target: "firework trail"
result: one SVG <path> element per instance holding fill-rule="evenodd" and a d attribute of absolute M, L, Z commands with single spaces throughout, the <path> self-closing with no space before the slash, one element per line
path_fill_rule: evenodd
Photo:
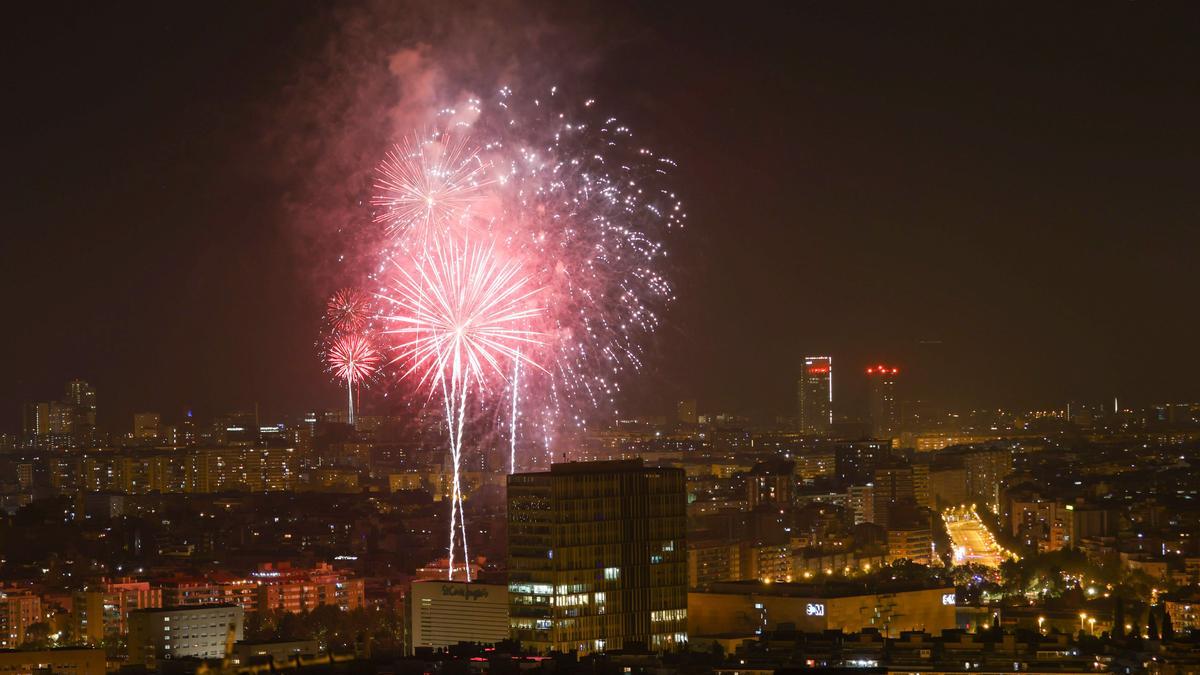
<path fill-rule="evenodd" d="M 348 420 L 350 425 L 354 425 L 354 391 L 373 376 L 378 370 L 383 360 L 383 356 L 368 337 L 357 332 L 334 337 L 330 344 L 326 357 L 326 364 L 332 374 L 339 380 L 345 383 L 348 394 Z"/>
<path fill-rule="evenodd" d="M 510 385 L 511 394 L 509 436 L 510 448 L 509 474 L 516 473 L 516 456 L 518 408 L 520 384 L 520 368 L 521 360 L 520 357 L 513 359 L 513 373 Z"/>
<path fill-rule="evenodd" d="M 393 340 L 394 362 L 400 364 L 400 379 L 413 378 L 417 385 L 441 396 L 453 465 L 449 559 L 449 578 L 453 579 L 456 547 L 461 544 L 468 582 L 470 573 L 460 473 L 465 422 L 469 392 L 484 398 L 497 389 L 492 383 L 504 377 L 503 367 L 512 361 L 534 363 L 526 354 L 540 344 L 540 334 L 534 326 L 544 310 L 534 303 L 540 289 L 533 285 L 518 261 L 501 256 L 492 243 L 474 244 L 447 236 L 434 237 L 426 248 L 404 258 L 394 259 L 391 283 L 380 292 L 382 333 Z"/>

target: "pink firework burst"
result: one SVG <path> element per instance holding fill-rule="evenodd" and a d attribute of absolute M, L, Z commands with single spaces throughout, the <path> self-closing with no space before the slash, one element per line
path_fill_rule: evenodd
<path fill-rule="evenodd" d="M 383 356 L 368 337 L 358 333 L 351 333 L 336 337 L 329 346 L 326 358 L 327 365 L 335 377 L 347 383 L 348 387 L 358 386 L 370 379 L 378 370 L 383 360 Z"/>
<path fill-rule="evenodd" d="M 466 138 L 444 133 L 435 133 L 426 138 L 409 137 L 389 151 L 377 168 L 376 193 L 370 204 L 381 208 L 373 220 L 386 224 L 387 234 L 395 240 L 414 239 L 418 247 L 449 225 L 462 220 L 482 197 L 481 188 L 489 183 L 479 152 Z"/>
<path fill-rule="evenodd" d="M 381 317 L 386 323 L 382 332 L 395 338 L 396 361 L 404 364 L 401 377 L 418 376 L 419 386 L 429 386 L 432 393 L 440 390 L 454 471 L 452 488 L 448 575 L 453 580 L 456 548 L 461 547 L 463 562 L 469 561 L 460 471 L 468 392 L 473 384 L 481 395 L 489 391 L 486 381 L 490 374 L 503 378 L 507 365 L 524 361 L 537 365 L 528 355 L 530 348 L 539 344 L 539 332 L 531 326 L 543 311 L 533 302 L 539 291 L 515 259 L 506 259 L 493 245 L 459 243 L 451 236 L 437 236 L 407 259 L 397 260 L 391 286 L 379 295 L 388 307 Z M 469 563 L 465 575 L 470 580 Z"/>
<path fill-rule="evenodd" d="M 363 328 L 369 319 L 370 313 L 370 296 L 362 291 L 352 288 L 344 288 L 335 292 L 328 301 L 326 311 L 326 320 L 333 331 L 338 334 L 354 332 Z"/>
<path fill-rule="evenodd" d="M 534 324 L 544 311 L 534 300 L 541 289 L 535 286 L 518 261 L 506 258 L 491 244 L 457 243 L 453 237 L 435 237 L 429 246 L 404 261 L 396 261 L 391 287 L 379 296 L 385 304 L 382 333 L 395 337 L 395 361 L 403 364 L 402 377 L 418 376 L 420 385 L 437 385 L 447 377 L 460 383 L 472 381 L 482 384 L 492 373 L 501 377 L 514 359 L 542 368 L 527 355 L 542 342 Z"/>

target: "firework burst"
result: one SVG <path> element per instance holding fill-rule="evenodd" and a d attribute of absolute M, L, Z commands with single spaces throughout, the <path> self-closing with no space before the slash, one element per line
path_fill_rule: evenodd
<path fill-rule="evenodd" d="M 370 316 L 370 304 L 371 296 L 364 292 L 353 288 L 344 288 L 335 292 L 327 302 L 325 318 L 328 325 L 335 334 L 342 334 L 355 332 L 364 328 L 369 320 Z"/>
<path fill-rule="evenodd" d="M 632 130 L 615 119 L 599 114 L 592 100 L 573 105 L 552 89 L 544 98 L 520 99 L 504 88 L 487 104 L 483 104 L 471 131 L 497 176 L 489 191 L 498 204 L 494 233 L 537 265 L 532 279 L 546 289 L 547 329 L 544 369 L 522 380 L 520 404 L 535 414 L 523 416 L 526 424 L 537 425 L 548 455 L 556 428 L 566 425 L 583 426 L 595 411 L 613 408 L 623 371 L 641 369 L 645 339 L 658 328 L 663 309 L 673 300 L 673 290 L 665 271 L 667 252 L 663 243 L 671 231 L 682 229 L 686 219 L 681 200 L 663 182 L 676 164 L 635 141 Z M 510 435 L 516 436 L 516 422 L 510 422 Z"/>
<path fill-rule="evenodd" d="M 332 374 L 340 381 L 346 384 L 348 399 L 348 422 L 354 425 L 354 392 L 375 375 L 383 361 L 383 356 L 372 341 L 366 335 L 355 333 L 336 336 L 330 343 L 326 356 L 326 364 Z"/>
<path fill-rule="evenodd" d="M 564 426 L 583 427 L 595 411 L 613 408 L 623 371 L 641 369 L 645 339 L 659 327 L 661 313 L 673 298 L 663 241 L 686 222 L 680 199 L 663 183 L 676 164 L 635 141 L 631 130 L 613 118 L 599 114 L 592 100 L 573 104 L 552 88 L 544 97 L 521 99 L 506 87 L 487 100 L 470 99 L 462 116 L 450 108 L 442 112 L 443 131 L 410 136 L 391 149 L 377 168 L 371 205 L 385 241 L 364 272 L 378 290 L 365 323 L 346 328 L 360 333 L 369 322 L 398 378 L 443 407 L 454 469 L 449 554 L 451 579 L 458 549 L 468 562 L 460 471 L 469 398 L 497 427 L 503 418 L 508 427 L 508 466 L 514 472 L 520 462 L 518 435 L 538 436 L 548 460 L 556 433 Z"/>
<path fill-rule="evenodd" d="M 478 148 L 472 145 L 466 137 L 444 133 L 435 133 L 422 138 L 414 136 L 405 139 L 390 150 L 376 171 L 375 194 L 370 203 L 379 208 L 374 221 L 385 224 L 387 235 L 402 244 L 409 244 L 418 249 L 449 225 L 463 222 L 469 215 L 473 206 L 481 200 L 490 181 L 486 165 L 480 157 Z"/>
<path fill-rule="evenodd" d="M 492 244 L 459 243 L 453 237 L 436 237 L 419 254 L 393 261 L 392 283 L 381 293 L 383 334 L 392 337 L 395 363 L 401 364 L 401 379 L 413 377 L 419 386 L 441 395 L 453 467 L 449 553 L 449 577 L 453 579 L 456 548 L 460 545 L 468 582 L 470 574 L 461 478 L 463 436 L 469 393 L 472 389 L 481 397 L 497 391 L 488 383 L 503 376 L 506 364 L 524 361 L 538 365 L 525 354 L 540 344 L 540 333 L 534 325 L 544 311 L 534 303 L 540 289 L 533 285 L 517 260 L 505 259 Z"/>

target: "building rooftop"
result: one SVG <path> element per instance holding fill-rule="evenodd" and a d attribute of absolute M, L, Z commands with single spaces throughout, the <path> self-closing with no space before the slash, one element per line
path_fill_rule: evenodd
<path fill-rule="evenodd" d="M 157 614 L 186 612 L 199 610 L 226 609 L 240 608 L 242 606 L 228 603 L 222 603 L 218 604 L 209 604 L 188 606 L 174 607 L 147 608 L 132 610 L 130 614 L 140 613 L 143 614 Z"/>
<path fill-rule="evenodd" d="M 953 584 L 937 584 L 921 581 L 887 580 L 850 581 L 833 581 L 821 583 L 775 582 L 768 583 L 758 580 L 745 580 L 721 582 L 715 582 L 709 585 L 707 592 L 719 594 L 756 594 L 786 597 L 819 598 L 829 598 L 923 590 L 940 589 L 950 593 L 955 590 Z"/>
<path fill-rule="evenodd" d="M 632 471 L 641 471 L 645 469 L 644 459 L 638 459 L 556 463 L 551 465 L 550 474 L 571 474 L 608 473 Z"/>

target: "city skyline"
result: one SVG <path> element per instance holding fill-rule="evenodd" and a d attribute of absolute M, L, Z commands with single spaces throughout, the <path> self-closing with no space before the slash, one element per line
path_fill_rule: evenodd
<path fill-rule="evenodd" d="M 4 286 L 9 292 L 0 396 L 0 671 L 16 673 L 364 673 L 508 675 L 758 675 L 800 673 L 1200 673 L 1200 370 L 1195 176 L 1200 175 L 1200 5 L 1177 3 L 695 3 L 514 0 L 258 0 L 254 2 L 38 4 L 15 8 L 0 52 L 7 67 Z"/>

